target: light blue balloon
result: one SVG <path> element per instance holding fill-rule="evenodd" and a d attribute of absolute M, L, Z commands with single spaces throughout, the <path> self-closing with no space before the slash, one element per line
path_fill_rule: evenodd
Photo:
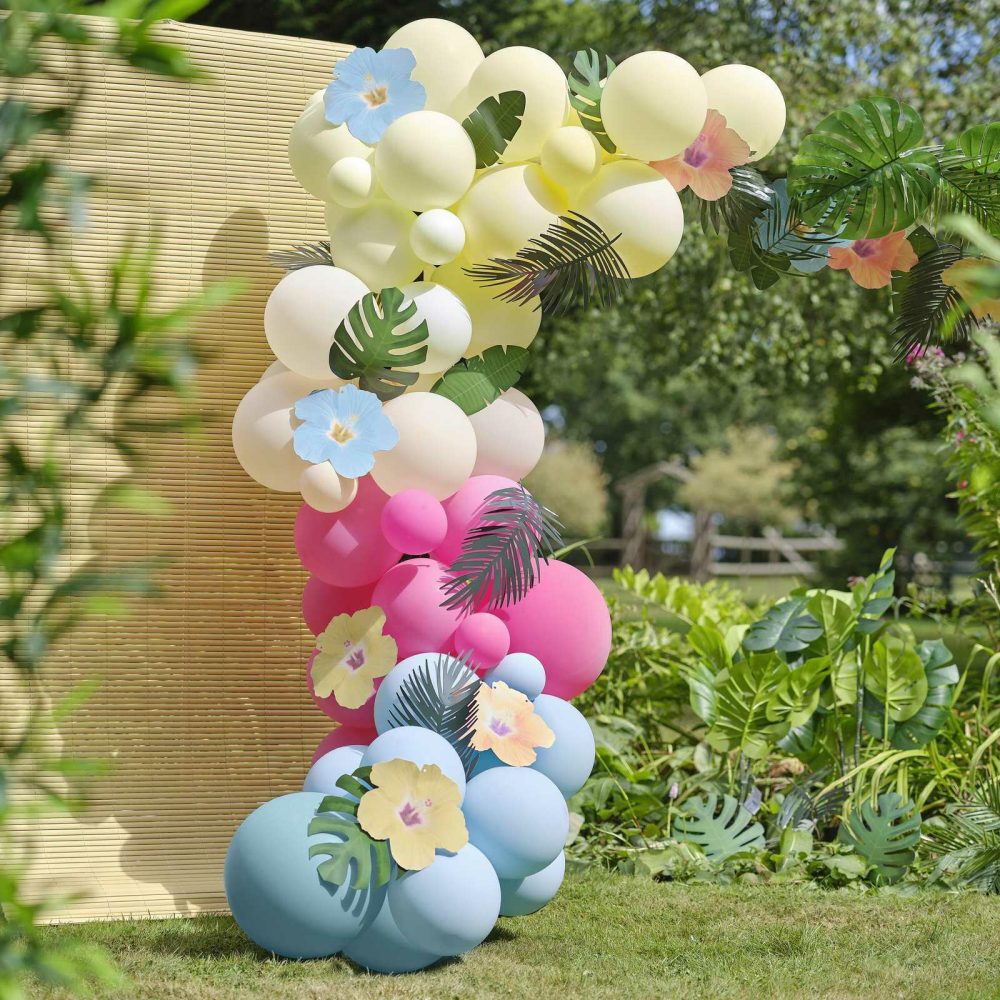
<path fill-rule="evenodd" d="M 380 909 L 372 924 L 343 950 L 343 954 L 353 962 L 372 972 L 397 974 L 411 972 L 425 968 L 438 960 L 443 956 L 416 948 L 400 931 L 392 915 L 387 899 Z"/>
<path fill-rule="evenodd" d="M 418 871 L 408 872 L 390 884 L 388 903 L 397 926 L 405 938 L 421 949 L 447 956 L 457 956 L 474 948 L 488 936 L 499 915 L 501 896 L 499 880 L 487 858 L 474 845 L 468 844 L 455 854 L 438 853 L 430 866 Z"/>
<path fill-rule="evenodd" d="M 565 873 L 565 853 L 561 852 L 549 866 L 534 874 L 521 879 L 504 879 L 500 880 L 501 890 L 501 916 L 521 916 L 536 912 L 549 902 L 556 894 L 562 883 Z"/>
<path fill-rule="evenodd" d="M 544 775 L 528 767 L 495 767 L 475 776 L 468 782 L 463 809 L 471 842 L 486 855 L 501 879 L 522 878 L 540 871 L 554 861 L 564 845 L 569 830 L 569 816 L 566 801 L 554 783 Z"/>
<path fill-rule="evenodd" d="M 309 858 L 309 846 L 330 841 L 331 834 L 308 835 L 308 826 L 324 796 L 318 793 L 298 792 L 271 799 L 249 815 L 237 830 L 229 846 L 224 869 L 225 892 L 234 918 L 246 935 L 263 949 L 290 958 L 316 958 L 334 955 L 366 928 L 374 919 L 387 893 L 385 888 L 356 891 L 347 886 L 331 887 L 319 879 L 318 868 L 324 858 Z"/>
<path fill-rule="evenodd" d="M 530 700 L 534 700 L 544 689 L 546 677 L 544 668 L 540 660 L 528 653 L 518 652 L 507 655 L 496 667 L 484 674 L 483 680 L 491 685 L 496 681 L 502 681 L 510 687 L 526 695 Z"/>
<path fill-rule="evenodd" d="M 465 771 L 460 758 L 452 746 L 445 738 L 430 730 L 415 726 L 390 729 L 376 738 L 362 755 L 361 766 L 369 766 L 376 763 L 400 759 L 409 760 L 421 767 L 430 764 L 436 764 L 444 774 L 458 785 L 460 792 L 464 797 L 466 786 Z"/>
<path fill-rule="evenodd" d="M 530 766 L 548 777 L 567 799 L 578 792 L 592 772 L 595 756 L 595 740 L 591 729 L 585 717 L 570 703 L 557 697 L 543 694 L 534 700 L 534 709 L 554 733 L 555 741 L 550 748 L 536 748 L 536 761 Z"/>
<path fill-rule="evenodd" d="M 325 754 L 312 765 L 304 781 L 303 790 L 307 792 L 316 792 L 328 795 L 336 794 L 343 795 L 348 794 L 337 786 L 337 781 L 345 775 L 352 773 L 361 766 L 360 762 L 365 749 L 365 745 L 345 745 L 334 749 Z"/>
<path fill-rule="evenodd" d="M 378 689 L 375 700 L 374 711 L 376 729 L 381 735 L 395 726 L 390 717 L 396 702 L 397 695 L 402 684 L 413 672 L 428 662 L 431 667 L 430 676 L 436 680 L 436 665 L 442 654 L 434 652 L 417 654 L 401 661 L 386 675 Z M 464 679 L 475 681 L 478 676 L 471 670 L 465 667 L 461 675 Z M 446 657 L 447 660 L 459 661 L 452 657 Z"/>

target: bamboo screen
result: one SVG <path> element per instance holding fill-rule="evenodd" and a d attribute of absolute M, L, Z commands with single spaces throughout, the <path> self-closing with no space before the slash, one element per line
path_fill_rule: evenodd
<path fill-rule="evenodd" d="M 126 233 L 159 227 L 161 251 L 157 288 L 165 303 L 178 302 L 212 281 L 237 276 L 246 280 L 242 292 L 195 331 L 209 358 L 197 380 L 206 429 L 199 437 L 155 436 L 142 444 L 151 457 L 139 483 L 167 498 L 173 512 L 155 521 L 123 513 L 88 522 L 86 530 L 122 558 L 170 557 L 159 597 L 143 603 L 127 622 L 99 620 L 77 632 L 46 666 L 53 697 L 88 677 L 100 678 L 101 688 L 56 736 L 67 753 L 109 761 L 111 773 L 98 784 L 90 810 L 78 818 L 46 818 L 37 833 L 33 883 L 87 894 L 57 914 L 61 919 L 180 914 L 226 909 L 221 876 L 228 841 L 241 819 L 265 799 L 299 788 L 312 752 L 331 724 L 312 705 L 303 676 L 311 641 L 299 617 L 303 577 L 292 543 L 298 496 L 269 493 L 245 477 L 230 449 L 230 421 L 238 402 L 272 360 L 262 330 L 263 304 L 281 274 L 265 262 L 265 251 L 324 236 L 321 206 L 297 187 L 286 158 L 287 135 L 308 96 L 328 80 L 333 62 L 350 50 L 342 45 L 167 23 L 162 36 L 183 44 L 211 79 L 188 84 L 158 79 L 92 58 L 83 71 L 89 94 L 71 143 L 71 165 L 108 182 L 90 199 L 88 228 L 73 238 L 73 259 L 86 275 L 99 281 Z M 0 248 L 9 308 L 27 305 L 39 260 L 10 244 Z M 118 473 L 101 457 L 73 456 L 81 513 L 97 488 Z M 39 84 L 31 96 L 47 98 Z"/>

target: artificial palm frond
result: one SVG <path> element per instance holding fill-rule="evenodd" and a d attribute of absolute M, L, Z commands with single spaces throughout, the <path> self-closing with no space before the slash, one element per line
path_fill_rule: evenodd
<path fill-rule="evenodd" d="M 740 229 L 746 221 L 764 211 L 771 203 L 773 192 L 770 185 L 760 172 L 749 166 L 740 166 L 729 169 L 733 184 L 729 192 L 722 198 L 715 201 L 698 200 L 702 228 L 707 232 L 711 228 L 718 236 L 723 229 L 732 230 Z"/>
<path fill-rule="evenodd" d="M 610 236 L 597 224 L 579 213 L 571 212 L 560 219 L 518 252 L 516 258 L 494 258 L 488 263 L 462 269 L 473 280 L 487 287 L 504 287 L 495 297 L 501 300 L 522 305 L 540 297 L 535 309 L 544 307 L 546 315 L 564 312 L 575 306 L 587 307 L 594 300 L 602 309 L 614 305 L 621 299 L 630 276 L 622 258 L 614 247 L 621 234 Z"/>
<path fill-rule="evenodd" d="M 287 271 L 291 271 L 315 265 L 333 265 L 330 241 L 318 241 L 295 245 L 291 250 L 268 251 L 267 258 L 270 263 Z"/>
<path fill-rule="evenodd" d="M 930 880 L 944 879 L 989 894 L 1000 894 L 1000 778 L 995 777 L 979 788 L 969 802 L 949 805 L 941 824 L 928 830 L 927 840 L 939 858 Z"/>
<path fill-rule="evenodd" d="M 936 218 L 958 213 L 970 216 L 992 235 L 1000 237 L 1000 121 L 989 124 L 974 126 L 946 144 L 939 158 L 940 180 L 932 198 L 931 209 Z"/>
<path fill-rule="evenodd" d="M 520 601 L 538 579 L 541 563 L 562 546 L 561 525 L 555 514 L 540 504 L 523 487 L 517 486 L 494 491 L 484 500 L 463 540 L 461 552 L 449 569 L 450 579 L 443 588 L 447 596 L 442 606 L 465 613 L 481 608 L 497 609 Z"/>

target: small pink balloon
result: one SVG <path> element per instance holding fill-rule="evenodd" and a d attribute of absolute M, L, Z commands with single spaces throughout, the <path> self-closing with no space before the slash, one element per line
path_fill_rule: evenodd
<path fill-rule="evenodd" d="M 432 556 L 446 565 L 451 565 L 459 554 L 467 531 L 475 519 L 478 511 L 488 496 L 497 490 L 510 488 L 519 485 L 514 481 L 501 476 L 485 475 L 472 477 L 454 494 L 444 501 L 443 505 L 447 518 L 447 532 L 442 542 L 431 551 Z"/>
<path fill-rule="evenodd" d="M 416 653 L 437 652 L 450 652 L 452 636 L 460 620 L 459 613 L 441 607 L 446 598 L 441 586 L 447 579 L 445 566 L 433 559 L 419 558 L 401 562 L 389 569 L 376 586 L 371 601 L 383 610 L 386 616 L 385 632 L 397 641 L 399 662 Z"/>
<path fill-rule="evenodd" d="M 452 637 L 453 651 L 456 655 L 467 656 L 471 666 L 479 672 L 494 668 L 508 654 L 510 647 L 510 633 L 504 622 L 494 614 L 484 613 L 473 613 L 461 621 Z"/>
<path fill-rule="evenodd" d="M 368 475 L 359 480 L 357 494 L 353 502 L 343 510 L 332 514 L 322 513 L 305 504 L 300 508 L 295 525 L 295 544 L 300 558 L 307 571 L 329 584 L 343 588 L 352 588 L 372 583 L 399 560 L 400 552 L 391 546 L 381 531 L 381 515 L 388 498 Z"/>
<path fill-rule="evenodd" d="M 319 744 L 311 760 L 311 764 L 315 764 L 325 754 L 341 746 L 358 745 L 367 746 L 377 738 L 378 734 L 374 728 L 370 729 L 345 726 L 338 726 L 329 733 Z"/>
<path fill-rule="evenodd" d="M 511 652 L 527 652 L 538 658 L 545 668 L 546 679 L 544 693 L 567 699 L 577 696 L 589 687 L 604 669 L 611 646 L 611 622 L 607 606 L 599 589 L 584 573 L 562 561 L 553 559 L 541 565 L 538 581 L 519 602 L 496 612 L 506 623 L 509 631 Z"/>
<path fill-rule="evenodd" d="M 323 698 L 316 695 L 312 675 L 312 664 L 319 650 L 314 650 L 309 659 L 307 669 L 307 682 L 310 693 L 316 706 L 328 716 L 346 726 L 357 728 L 373 728 L 375 724 L 374 719 L 374 693 L 360 708 L 350 709 L 341 706 L 333 695 Z M 374 683 L 376 691 L 381 682 L 382 678 L 377 678 Z"/>
<path fill-rule="evenodd" d="M 309 630 L 317 636 L 325 630 L 333 618 L 341 614 L 351 614 L 371 606 L 371 599 L 373 584 L 348 589 L 335 587 L 325 582 L 318 577 L 310 576 L 307 581 L 303 591 L 302 600 L 303 617 Z"/>
<path fill-rule="evenodd" d="M 443 506 L 437 499 L 427 492 L 417 489 L 408 489 L 393 495 L 384 506 L 381 516 L 381 528 L 389 544 L 406 554 L 417 555 L 428 553 L 442 542 L 448 529 L 448 520 Z"/>

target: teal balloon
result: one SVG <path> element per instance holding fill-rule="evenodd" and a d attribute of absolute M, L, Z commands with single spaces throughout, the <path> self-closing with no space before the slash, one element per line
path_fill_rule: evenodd
<path fill-rule="evenodd" d="M 544 668 L 540 660 L 528 653 L 518 652 L 507 655 L 496 667 L 484 674 L 483 680 L 491 685 L 497 681 L 502 681 L 510 687 L 526 695 L 529 699 L 534 700 L 544 689 L 546 677 Z"/>
<path fill-rule="evenodd" d="M 416 947 L 400 932 L 387 900 L 379 910 L 372 924 L 344 949 L 343 953 L 349 960 L 371 972 L 396 974 L 416 971 L 425 968 L 439 960 L 442 956 Z"/>
<path fill-rule="evenodd" d="M 431 679 L 436 682 L 437 676 L 436 664 L 443 654 L 432 652 L 417 654 L 401 661 L 385 676 L 376 693 L 374 708 L 375 726 L 379 733 L 385 733 L 396 725 L 392 719 L 392 711 L 398 705 L 397 696 L 404 681 L 425 664 L 429 664 Z M 461 673 L 462 681 L 477 681 L 477 675 L 471 670 L 466 668 Z M 458 663 L 457 659 L 444 657 Z"/>
<path fill-rule="evenodd" d="M 522 878 L 540 871 L 552 863 L 563 848 L 569 830 L 569 816 L 566 800 L 553 782 L 543 774 L 528 767 L 497 767 L 482 772 L 469 780 L 463 807 L 470 840 L 488 858 L 501 879 Z"/>
<path fill-rule="evenodd" d="M 430 866 L 418 871 L 407 872 L 389 885 L 388 902 L 395 923 L 405 938 L 418 948 L 445 956 L 457 956 L 474 948 L 488 936 L 499 916 L 501 897 L 499 879 L 488 859 L 474 845 L 468 844 L 455 854 L 438 853 Z"/>
<path fill-rule="evenodd" d="M 520 879 L 504 879 L 500 880 L 501 892 L 501 916 L 522 916 L 535 912 L 543 907 L 555 896 L 563 881 L 565 873 L 565 854 L 561 852 L 553 862 L 540 871 Z"/>
<path fill-rule="evenodd" d="M 360 761 L 366 747 L 362 745 L 345 745 L 334 749 L 325 754 L 314 763 L 307 774 L 303 787 L 303 791 L 327 794 L 347 795 L 344 791 L 337 786 L 337 781 L 342 777 L 353 772 L 361 766 Z"/>
<path fill-rule="evenodd" d="M 552 746 L 547 748 L 536 748 L 536 761 L 530 766 L 550 779 L 567 799 L 577 793 L 591 774 L 595 758 L 595 740 L 591 729 L 585 717 L 570 703 L 557 697 L 543 694 L 534 700 L 534 709 L 554 733 L 555 740 Z"/>
<path fill-rule="evenodd" d="M 329 833 L 308 837 L 308 826 L 324 796 L 320 793 L 297 792 L 269 800 L 249 815 L 237 830 L 229 846 L 224 867 L 225 892 L 234 918 L 246 935 L 263 949 L 291 959 L 327 957 L 340 951 L 374 920 L 386 894 L 386 887 L 356 891 L 347 886 L 330 887 L 319 878 L 318 867 L 324 858 L 309 858 L 310 845 L 331 841 Z"/>
<path fill-rule="evenodd" d="M 433 731 L 415 726 L 393 728 L 378 736 L 363 753 L 360 766 L 369 766 L 376 763 L 399 759 L 409 760 L 421 767 L 428 764 L 436 764 L 444 774 L 458 785 L 460 792 L 464 795 L 466 784 L 464 767 L 460 758 L 448 740 Z"/>

